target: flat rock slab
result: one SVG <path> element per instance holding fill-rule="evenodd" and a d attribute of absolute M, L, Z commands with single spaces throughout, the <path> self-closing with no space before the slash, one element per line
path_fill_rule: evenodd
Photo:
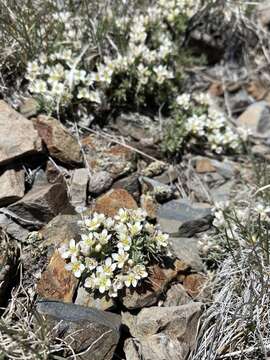
<path fill-rule="evenodd" d="M 69 203 L 66 190 L 66 186 L 62 183 L 57 183 L 55 184 L 51 184 L 44 186 L 39 186 L 35 187 L 28 192 L 22 199 L 8 206 L 8 210 L 15 215 L 17 221 L 23 225 L 29 225 L 29 227 L 40 228 L 47 223 L 58 214 L 62 212 L 66 212 L 71 211 L 71 207 Z"/>
<path fill-rule="evenodd" d="M 11 170 L 7 170 L 1 175 L 0 176 L 0 207 L 2 207 L 17 201 L 17 200 L 21 199 L 24 195 L 25 190 L 25 186 L 24 171 L 16 171 L 12 169 Z"/>
<path fill-rule="evenodd" d="M 42 147 L 41 144 L 41 140 L 37 132 L 34 128 L 33 123 L 17 112 L 11 108 L 8 104 L 1 100 L 0 105 L 0 166 L 9 163 L 22 157 L 28 155 L 34 155 L 41 151 Z"/>
<path fill-rule="evenodd" d="M 69 193 L 72 205 L 75 207 L 80 206 L 85 206 L 86 204 L 87 191 L 87 187 L 89 179 L 89 173 L 87 169 L 85 168 L 79 168 L 81 169 L 76 169 L 72 172 L 71 179 L 70 191 Z"/>
<path fill-rule="evenodd" d="M 4 230 L 4 232 L 8 234 L 11 238 L 21 242 L 24 242 L 26 239 L 29 233 L 29 231 L 21 226 L 22 225 L 18 224 L 10 218 L 4 214 L 2 213 L 0 213 L 0 228 Z"/>
<path fill-rule="evenodd" d="M 76 138 L 71 135 L 67 128 L 66 128 L 57 120 L 51 117 L 40 115 L 32 121 L 39 134 L 46 146 L 51 156 L 55 159 L 69 166 L 74 166 L 81 165 L 82 163 L 81 151 L 80 146 Z"/>
<path fill-rule="evenodd" d="M 159 208 L 158 213 L 158 221 L 163 231 L 170 234 L 174 234 L 174 236 L 190 237 L 194 235 L 199 232 L 206 231 L 210 227 L 212 218 L 210 206 L 205 204 L 197 203 L 192 203 L 186 199 L 177 199 L 164 204 Z"/>
<path fill-rule="evenodd" d="M 260 137 L 268 137 L 270 132 L 270 107 L 266 101 L 261 101 L 251 105 L 241 114 L 236 123 L 240 127 L 250 131 L 252 135 Z"/>
<path fill-rule="evenodd" d="M 60 337 L 70 344 L 76 355 L 76 359 L 83 360 L 111 360 L 120 337 L 121 316 L 95 309 L 92 309 L 77 305 L 51 301 L 42 301 L 37 304 L 37 310 L 47 321 L 55 336 Z"/>

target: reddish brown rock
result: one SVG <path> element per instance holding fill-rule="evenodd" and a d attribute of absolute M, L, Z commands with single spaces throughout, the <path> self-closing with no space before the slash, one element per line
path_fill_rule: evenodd
<path fill-rule="evenodd" d="M 191 274 L 185 277 L 184 282 L 183 280 L 183 285 L 189 295 L 195 298 L 201 293 L 207 280 L 207 277 L 204 275 L 197 273 L 199 274 Z"/>
<path fill-rule="evenodd" d="M 116 214 L 120 208 L 136 209 L 138 207 L 136 202 L 133 198 L 126 190 L 120 189 L 113 189 L 108 192 L 102 196 L 98 198 L 94 208 L 94 211 L 96 211 L 100 213 L 103 213 L 108 216 L 112 216 L 116 215 Z"/>
<path fill-rule="evenodd" d="M 16 171 L 12 169 L 11 170 L 7 170 L 1 175 L 0 176 L 0 207 L 5 206 L 20 199 L 24 196 L 25 187 L 24 178 L 24 171 Z"/>
<path fill-rule="evenodd" d="M 62 163 L 66 164 L 70 166 L 74 166 L 82 164 L 82 160 L 79 143 L 59 121 L 51 117 L 40 115 L 35 119 L 33 120 L 36 128 L 39 134 L 46 146 L 51 156 Z"/>
<path fill-rule="evenodd" d="M 37 292 L 40 297 L 51 300 L 60 300 L 64 302 L 72 302 L 75 291 L 78 284 L 78 281 L 71 272 L 66 270 L 65 267 L 66 262 L 61 257 L 57 249 L 52 256 L 48 265 L 46 269 L 42 274 L 40 279 L 37 284 Z"/>
<path fill-rule="evenodd" d="M 1 100 L 0 103 L 0 165 L 6 164 L 24 156 L 29 155 L 34 155 L 41 151 L 41 140 L 38 135 L 38 132 L 34 128 L 33 123 L 11 108 L 8 104 Z"/>

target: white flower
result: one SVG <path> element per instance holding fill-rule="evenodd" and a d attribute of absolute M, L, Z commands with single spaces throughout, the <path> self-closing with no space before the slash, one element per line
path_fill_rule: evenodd
<path fill-rule="evenodd" d="M 65 265 L 65 269 L 72 272 L 73 273 L 75 277 L 80 278 L 82 273 L 85 269 L 85 267 L 81 262 L 81 261 L 73 259 L 71 262 Z"/>
<path fill-rule="evenodd" d="M 209 105 L 211 99 L 209 94 L 207 93 L 200 93 L 193 95 L 193 96 L 196 102 L 200 104 L 205 106 Z"/>
<path fill-rule="evenodd" d="M 105 265 L 101 265 L 97 267 L 97 273 L 101 273 L 109 277 L 111 277 L 112 276 L 114 271 L 116 268 L 117 264 L 112 262 L 112 258 L 108 257 L 107 257 L 104 264 Z"/>
<path fill-rule="evenodd" d="M 85 257 L 85 264 L 86 268 L 90 270 L 94 270 L 98 265 L 98 263 L 96 259 L 92 257 Z"/>
<path fill-rule="evenodd" d="M 41 80 L 36 80 L 29 86 L 29 90 L 34 93 L 43 94 L 47 92 L 48 91 L 47 84 L 45 81 Z"/>
<path fill-rule="evenodd" d="M 93 233 L 89 233 L 88 235 L 84 234 L 81 235 L 82 242 L 81 240 L 79 243 L 82 253 L 85 255 L 88 255 L 94 246 L 96 242 L 95 237 L 94 239 Z"/>
<path fill-rule="evenodd" d="M 102 245 L 104 245 L 108 243 L 112 235 L 108 233 L 107 229 L 103 229 L 101 233 L 95 233 L 95 237 L 99 242 Z"/>
<path fill-rule="evenodd" d="M 138 208 L 140 209 L 133 210 L 131 214 L 131 218 L 136 222 L 141 222 L 145 220 L 147 215 L 147 212 L 145 210 Z"/>
<path fill-rule="evenodd" d="M 172 79 L 174 77 L 172 72 L 168 70 L 166 66 L 161 65 L 153 67 L 153 70 L 156 74 L 157 79 L 156 80 L 158 84 L 162 84 L 165 80 L 170 79 Z"/>
<path fill-rule="evenodd" d="M 115 214 L 115 220 L 119 221 L 125 224 L 126 223 L 129 221 L 129 213 L 126 209 L 121 208 L 118 212 L 116 216 Z"/>
<path fill-rule="evenodd" d="M 191 104 L 191 95 L 186 93 L 178 96 L 177 95 L 176 101 L 177 105 L 181 107 L 185 110 L 188 110 L 190 108 Z"/>
<path fill-rule="evenodd" d="M 85 88 L 79 88 L 78 91 L 77 98 L 80 99 L 90 99 L 90 94 L 88 89 L 84 87 Z"/>
<path fill-rule="evenodd" d="M 90 91 L 89 94 L 89 100 L 92 102 L 99 104 L 103 103 L 102 102 L 100 94 L 98 91 Z"/>
<path fill-rule="evenodd" d="M 141 280 L 139 279 L 144 278 L 148 276 L 148 272 L 147 274 L 145 266 L 141 264 L 139 264 L 135 265 L 132 269 L 133 274 L 134 273 L 137 280 Z"/>
<path fill-rule="evenodd" d="M 104 227 L 105 227 L 109 230 L 113 229 L 113 228 L 115 224 L 114 220 L 110 217 L 108 217 L 103 223 Z"/>
<path fill-rule="evenodd" d="M 84 287 L 87 288 L 95 289 L 98 283 L 96 276 L 93 272 L 91 275 L 91 276 L 86 278 L 84 283 Z"/>
<path fill-rule="evenodd" d="M 142 229 L 142 224 L 140 222 L 136 222 L 133 224 L 128 224 L 129 231 L 131 236 L 133 237 L 139 234 Z"/>
<path fill-rule="evenodd" d="M 60 253 L 62 258 L 65 259 L 71 258 L 72 259 L 76 259 L 76 258 L 79 254 L 79 244 L 76 244 L 75 240 L 73 238 L 71 241 L 70 239 L 69 245 L 65 244 L 62 245 L 59 249 L 59 253 Z"/>
<path fill-rule="evenodd" d="M 97 66 L 98 70 L 97 79 L 96 81 L 104 82 L 108 84 L 110 84 L 111 83 L 113 71 L 111 67 L 103 65 L 104 64 L 100 64 Z"/>
<path fill-rule="evenodd" d="M 130 249 L 131 245 L 131 238 L 126 234 L 128 233 L 122 233 L 120 234 L 119 235 L 119 241 L 117 245 L 118 248 L 127 251 Z"/>
<path fill-rule="evenodd" d="M 100 273 L 98 274 L 97 275 L 96 281 L 96 285 L 99 289 L 99 292 L 102 294 L 110 289 L 111 285 L 111 280 L 105 275 Z"/>
<path fill-rule="evenodd" d="M 123 248 L 119 248 L 119 249 L 118 253 L 113 253 L 112 256 L 115 262 L 116 261 L 117 263 L 117 267 L 121 269 L 123 268 L 129 257 L 129 254 L 125 252 Z"/>
<path fill-rule="evenodd" d="M 54 82 L 53 84 L 52 82 L 52 86 L 51 93 L 54 95 L 58 95 L 60 96 L 64 94 L 64 89 L 65 91 L 64 84 L 59 82 Z"/>
<path fill-rule="evenodd" d="M 138 278 L 137 280 L 136 275 L 132 272 L 128 273 L 125 277 L 124 282 L 126 286 L 126 287 L 130 287 L 132 285 L 134 287 L 136 287 L 138 282 Z"/>
<path fill-rule="evenodd" d="M 48 79 L 48 83 L 52 84 L 57 83 L 63 79 L 65 75 L 64 69 L 62 65 L 60 64 L 58 64 L 56 65 L 50 69 L 49 77 Z"/>
<path fill-rule="evenodd" d="M 220 227 L 224 226 L 225 224 L 225 219 L 222 211 L 220 210 L 219 210 L 214 213 L 215 218 L 213 222 L 213 225 L 219 228 Z"/>
<path fill-rule="evenodd" d="M 168 243 L 169 235 L 161 232 L 159 229 L 154 237 L 154 240 L 156 243 L 158 247 L 167 247 L 168 245 Z"/>
<path fill-rule="evenodd" d="M 258 204 L 256 204 L 254 209 L 256 213 L 260 215 L 261 219 L 263 220 L 267 219 L 270 213 L 270 207 L 266 207 L 266 206 L 260 203 Z"/>
<path fill-rule="evenodd" d="M 84 221 L 85 226 L 86 226 L 89 231 L 94 231 L 98 229 L 103 223 L 105 220 L 105 215 L 103 214 L 94 213 L 93 217 L 91 218 L 86 218 Z"/>

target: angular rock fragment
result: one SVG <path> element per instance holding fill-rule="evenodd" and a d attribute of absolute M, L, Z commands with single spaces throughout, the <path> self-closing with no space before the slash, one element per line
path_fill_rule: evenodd
<path fill-rule="evenodd" d="M 113 182 L 113 179 L 109 172 L 105 171 L 97 171 L 99 172 L 95 172 L 91 175 L 88 187 L 89 194 L 93 196 L 97 196 L 108 190 L 111 186 Z"/>
<path fill-rule="evenodd" d="M 102 213 L 108 216 L 112 216 L 116 215 L 116 214 L 120 208 L 136 209 L 138 207 L 137 204 L 133 198 L 126 190 L 122 189 L 112 189 L 107 193 L 98 198 L 94 208 L 94 212 L 95 211 Z"/>
<path fill-rule="evenodd" d="M 123 189 L 133 196 L 136 201 L 139 202 L 140 194 L 140 189 L 139 176 L 137 173 L 131 174 L 133 175 L 128 176 L 116 181 L 113 185 L 112 188 L 117 189 Z"/>
<path fill-rule="evenodd" d="M 75 304 L 97 309 L 102 310 L 108 310 L 114 308 L 115 306 L 113 299 L 105 296 L 98 297 L 91 293 L 87 291 L 84 287 L 80 286 L 77 291 L 77 295 L 76 297 Z"/>
<path fill-rule="evenodd" d="M 79 143 L 60 122 L 54 118 L 42 115 L 39 115 L 33 122 L 37 130 L 39 135 L 42 139 L 46 146 L 51 156 L 55 159 L 69 166 L 75 166 L 83 164 L 82 163 L 81 151 Z"/>
<path fill-rule="evenodd" d="M 85 206 L 86 202 L 87 194 L 87 187 L 89 178 L 89 174 L 88 170 L 84 168 L 79 168 L 81 169 L 75 169 L 72 174 L 71 179 L 70 192 L 69 192 L 71 204 L 75 207 L 80 206 Z"/>
<path fill-rule="evenodd" d="M 27 225 L 28 224 L 30 228 L 40 228 L 44 224 L 48 222 L 59 213 L 67 213 L 72 211 L 71 207 L 69 203 L 66 190 L 66 186 L 62 183 L 57 183 L 55 184 L 51 184 L 44 186 L 38 186 L 33 188 L 20 200 L 8 206 L 8 210 L 13 213 L 17 221 L 23 225 Z"/>
<path fill-rule="evenodd" d="M 166 298 L 166 299 L 163 304 L 164 307 L 168 307 L 184 305 L 192 301 L 192 298 L 189 296 L 188 295 L 184 287 L 180 284 L 175 284 L 171 286 L 171 288 L 167 291 Z"/>
<path fill-rule="evenodd" d="M 45 319 L 55 335 L 63 339 L 69 344 L 75 353 L 67 355 L 75 355 L 76 359 L 85 360 L 111 360 L 120 337 L 120 332 L 121 316 L 95 309 L 92 309 L 77 305 L 50 301 L 51 302 L 42 301 L 37 304 L 37 310 Z"/>
<path fill-rule="evenodd" d="M 4 214 L 0 212 L 0 229 L 1 229 L 11 237 L 11 238 L 21 242 L 25 241 L 29 233 L 29 231 L 20 225 Z"/>
<path fill-rule="evenodd" d="M 16 171 L 12 169 L 11 170 L 7 170 L 3 173 L 0 176 L 0 207 L 2 207 L 12 203 L 20 199 L 24 196 L 25 188 L 25 186 L 24 171 Z"/>
<path fill-rule="evenodd" d="M 266 101 L 260 101 L 249 106 L 241 115 L 236 122 L 239 127 L 250 131 L 252 135 L 260 137 L 268 137 L 270 133 L 270 107 Z"/>
<path fill-rule="evenodd" d="M 24 100 L 19 109 L 21 114 L 27 118 L 37 115 L 37 113 L 40 107 L 38 102 L 33 98 L 28 98 Z"/>
<path fill-rule="evenodd" d="M 136 316 L 124 314 L 123 323 L 128 326 L 131 334 L 134 338 L 129 339 L 125 342 L 124 349 L 127 359 L 138 360 L 142 358 L 149 360 L 173 360 L 171 359 L 185 360 L 192 349 L 195 343 L 197 332 L 198 323 L 201 313 L 202 304 L 193 302 L 185 305 L 169 307 L 157 307 L 145 308 Z"/>
<path fill-rule="evenodd" d="M 1 99 L 0 104 L 0 166 L 11 162 L 27 155 L 33 155 L 38 154 L 41 150 L 41 140 L 37 132 L 34 128 L 33 123 L 11 108 L 11 107 Z"/>
<path fill-rule="evenodd" d="M 161 206 L 158 211 L 158 221 L 163 231 L 172 234 L 183 237 L 191 237 L 199 232 L 206 231 L 211 226 L 211 222 L 212 218 L 211 209 L 208 205 L 197 203 L 192 203 L 186 199 L 176 199 L 178 200 L 173 200 Z"/>

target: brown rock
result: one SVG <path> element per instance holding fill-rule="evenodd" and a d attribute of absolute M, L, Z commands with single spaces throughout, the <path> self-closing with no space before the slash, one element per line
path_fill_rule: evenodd
<path fill-rule="evenodd" d="M 11 107 L 1 99 L 0 104 L 0 165 L 2 165 L 10 162 L 27 155 L 32 155 L 36 154 L 41 151 L 41 141 L 36 130 L 34 128 L 33 123 L 11 108 Z"/>
<path fill-rule="evenodd" d="M 269 91 L 259 80 L 253 80 L 249 82 L 246 87 L 246 90 L 248 93 L 250 95 L 256 100 L 258 101 L 263 100 Z"/>
<path fill-rule="evenodd" d="M 143 193 L 140 200 L 142 210 L 143 209 L 146 211 L 147 215 L 150 219 L 156 219 L 157 217 L 158 204 L 156 200 L 150 195 L 144 195 Z"/>
<path fill-rule="evenodd" d="M 37 113 L 40 107 L 37 101 L 33 98 L 28 98 L 24 100 L 20 107 L 20 113 L 27 118 L 37 115 Z"/>
<path fill-rule="evenodd" d="M 191 297 L 189 296 L 188 295 L 184 287 L 180 284 L 174 284 L 167 292 L 166 296 L 166 300 L 164 301 L 163 306 L 168 307 L 174 306 L 178 306 L 186 304 L 192 301 Z"/>
<path fill-rule="evenodd" d="M 126 190 L 122 189 L 113 189 L 108 192 L 102 196 L 98 198 L 94 208 L 94 211 L 96 211 L 100 213 L 103 213 L 108 216 L 112 216 L 116 215 L 116 214 L 120 208 L 136 209 L 137 208 L 137 204 L 133 198 Z"/>
<path fill-rule="evenodd" d="M 158 299 L 165 290 L 168 285 L 177 275 L 181 271 L 185 271 L 187 268 L 185 263 L 177 259 L 170 268 L 162 268 L 157 265 L 152 266 L 148 271 L 149 275 L 148 279 L 135 289 L 130 288 L 126 289 L 126 293 L 121 300 L 124 306 L 128 309 L 137 309 L 142 308 L 146 306 L 151 306 L 157 303 Z"/>
<path fill-rule="evenodd" d="M 82 164 L 82 161 L 79 143 L 60 122 L 52 117 L 48 117 L 43 115 L 39 115 L 34 121 L 34 124 L 39 134 L 46 146 L 51 156 L 55 159 L 61 162 L 70 166 L 74 166 Z"/>
<path fill-rule="evenodd" d="M 136 173 L 134 173 L 129 176 L 118 180 L 115 182 L 114 182 L 112 187 L 115 189 L 123 189 L 129 192 L 134 198 L 137 202 L 139 202 L 140 196 L 140 190 L 139 175 Z"/>
<path fill-rule="evenodd" d="M 218 97 L 222 96 L 224 93 L 223 84 L 220 82 L 213 82 L 210 86 L 209 90 L 209 94 L 213 96 Z"/>
<path fill-rule="evenodd" d="M 270 130 L 270 108 L 266 101 L 260 101 L 249 106 L 241 115 L 237 120 L 237 125 L 242 128 L 250 131 L 252 135 L 256 136 L 265 137 L 269 136 Z"/>
<path fill-rule="evenodd" d="M 201 158 L 196 161 L 196 171 L 199 173 L 215 172 L 216 170 L 214 166 L 212 164 L 210 159 L 205 158 Z"/>
<path fill-rule="evenodd" d="M 0 176 L 0 207 L 5 206 L 20 199 L 24 196 L 25 187 L 24 178 L 24 171 L 16 171 L 12 169 L 11 170 L 7 170 L 1 175 Z"/>
<path fill-rule="evenodd" d="M 25 225 L 29 224 L 30 227 L 32 221 L 36 228 L 40 228 L 44 224 L 48 222 L 59 213 L 70 213 L 72 209 L 69 203 L 66 190 L 66 186 L 62 183 L 56 183 L 43 186 L 37 186 L 32 189 L 20 200 L 8 206 L 8 210 L 15 214 L 17 221 Z"/>
<path fill-rule="evenodd" d="M 78 279 L 69 271 L 64 268 L 66 263 L 64 259 L 62 259 L 57 249 L 52 256 L 48 265 L 46 269 L 42 274 L 40 279 L 37 284 L 37 292 L 40 297 L 50 300 L 60 300 L 64 302 L 72 302 L 75 291 L 78 284 Z"/>
<path fill-rule="evenodd" d="M 183 284 L 184 287 L 189 295 L 195 298 L 201 293 L 205 284 L 207 280 L 207 277 L 204 275 L 197 273 L 199 274 L 191 274 L 185 277 Z"/>
<path fill-rule="evenodd" d="M 53 164 L 53 162 L 52 161 L 48 161 L 46 167 L 46 175 L 48 182 L 52 184 L 55 183 L 63 182 L 65 177 L 69 177 L 69 173 L 68 170 L 61 166 Z"/>

